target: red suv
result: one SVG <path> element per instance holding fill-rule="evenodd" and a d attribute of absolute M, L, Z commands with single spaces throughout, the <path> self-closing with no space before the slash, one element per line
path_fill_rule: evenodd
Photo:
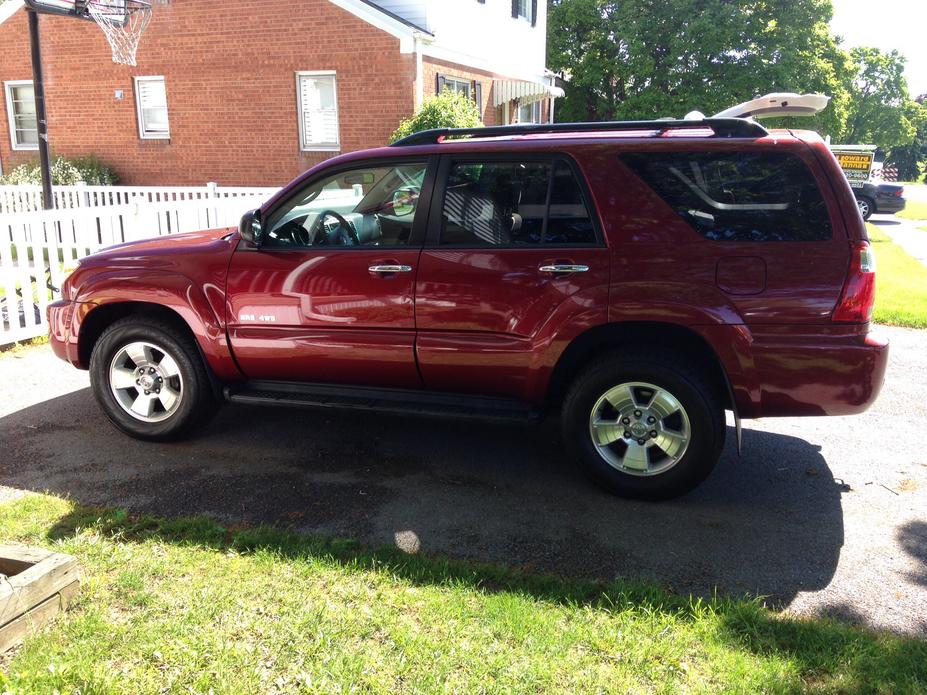
<path fill-rule="evenodd" d="M 52 345 L 57 355 L 90 372 L 96 398 L 113 424 L 132 436 L 151 440 L 173 438 L 205 422 L 221 402 L 344 408 L 476 418 L 539 418 L 559 412 L 567 452 L 598 481 L 620 495 L 654 499 L 683 494 L 707 477 L 719 457 L 726 436 L 725 409 L 739 418 L 850 414 L 864 411 L 879 394 L 887 361 L 888 343 L 869 331 L 874 291 L 874 260 L 851 188 L 826 144 L 814 133 L 766 129 L 743 119 L 517 126 L 420 133 L 386 148 L 339 156 L 303 174 L 262 207 L 245 215 L 241 226 L 125 244 L 85 258 L 49 311 Z"/>

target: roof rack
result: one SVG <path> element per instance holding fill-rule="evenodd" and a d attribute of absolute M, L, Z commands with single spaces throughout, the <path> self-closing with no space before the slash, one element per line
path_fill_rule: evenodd
<path fill-rule="evenodd" d="M 714 137 L 735 138 L 757 138 L 767 136 L 769 131 L 754 121 L 740 118 L 708 118 L 696 120 L 676 120 L 672 119 L 641 121 L 590 122 L 572 123 L 540 124 L 526 124 L 455 129 L 451 128 L 432 129 L 413 134 L 394 142 L 392 147 L 437 144 L 448 138 L 487 137 L 497 137 L 553 133 L 571 133 L 652 130 L 662 133 L 672 130 L 700 128 L 711 128 L 714 132 Z"/>

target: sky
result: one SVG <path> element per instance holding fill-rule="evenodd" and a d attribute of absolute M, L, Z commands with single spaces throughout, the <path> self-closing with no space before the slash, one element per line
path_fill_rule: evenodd
<path fill-rule="evenodd" d="M 886 51 L 896 49 L 907 58 L 906 77 L 912 98 L 927 92 L 927 0 L 832 0 L 834 7 L 834 17 L 831 24 L 832 32 L 844 38 L 842 46 L 848 48 L 859 46 L 873 46 Z"/>

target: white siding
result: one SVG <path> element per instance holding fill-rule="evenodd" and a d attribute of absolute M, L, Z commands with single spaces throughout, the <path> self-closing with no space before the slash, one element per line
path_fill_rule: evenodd
<path fill-rule="evenodd" d="M 435 41 L 424 44 L 424 53 L 434 57 L 491 71 L 502 76 L 524 80 L 543 81 L 546 57 L 546 36 L 547 0 L 537 0 L 537 17 L 533 25 L 524 18 L 512 18 L 512 0 L 378 0 L 372 0 L 375 4 L 432 33 Z"/>

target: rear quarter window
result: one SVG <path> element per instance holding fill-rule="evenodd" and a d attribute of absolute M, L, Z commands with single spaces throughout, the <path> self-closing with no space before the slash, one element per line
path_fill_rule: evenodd
<path fill-rule="evenodd" d="M 823 241 L 832 239 L 832 227 L 826 204 L 807 165 L 795 155 L 782 152 L 757 151 L 732 153 L 624 153 L 620 159 L 701 236 L 712 241 L 800 242 Z"/>

